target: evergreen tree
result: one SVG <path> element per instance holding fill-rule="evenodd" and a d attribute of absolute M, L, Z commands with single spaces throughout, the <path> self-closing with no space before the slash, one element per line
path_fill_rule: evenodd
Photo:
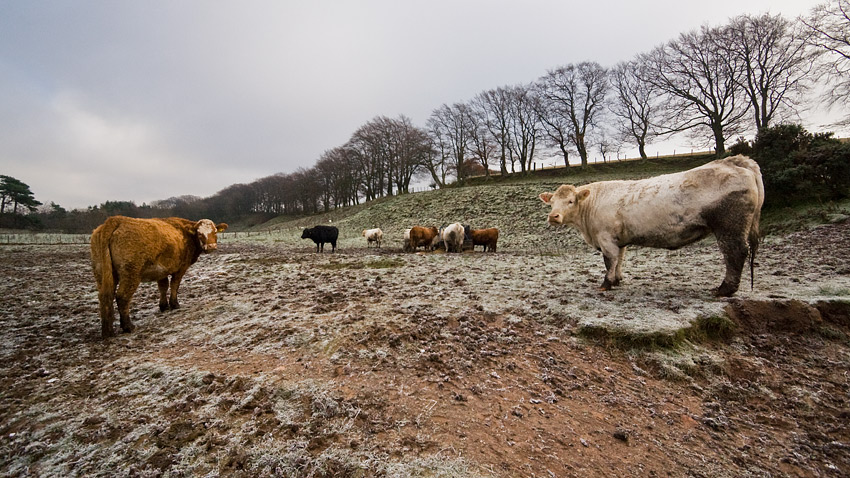
<path fill-rule="evenodd" d="M 13 177 L 4 175 L 0 175 L 0 214 L 6 213 L 6 207 L 10 205 L 13 207 L 12 214 L 17 215 L 19 206 L 26 208 L 30 212 L 34 212 L 42 203 L 36 200 L 29 186 L 21 181 Z"/>

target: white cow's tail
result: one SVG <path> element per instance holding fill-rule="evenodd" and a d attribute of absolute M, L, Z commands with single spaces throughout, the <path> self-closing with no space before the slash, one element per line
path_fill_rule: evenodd
<path fill-rule="evenodd" d="M 752 225 L 748 239 L 748 242 L 750 255 L 749 259 L 751 276 L 751 292 L 754 288 L 754 271 L 755 257 L 758 249 L 759 243 L 758 220 L 759 211 L 757 212 Z"/>
<path fill-rule="evenodd" d="M 756 162 L 751 160 L 747 167 L 754 173 L 758 194 L 757 202 L 751 223 L 748 238 L 748 243 L 750 254 L 751 284 L 751 291 L 754 287 L 754 273 L 755 257 L 759 246 L 760 238 L 760 233 L 759 228 L 761 209 L 763 205 L 765 197 L 765 192 L 762 175 L 759 167 Z"/>

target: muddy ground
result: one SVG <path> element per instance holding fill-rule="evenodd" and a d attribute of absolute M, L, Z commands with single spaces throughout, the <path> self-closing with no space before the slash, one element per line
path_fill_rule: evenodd
<path fill-rule="evenodd" d="M 848 476 L 850 470 L 850 222 L 768 239 L 761 247 L 753 290 L 746 284 L 733 300 L 715 299 L 708 290 L 721 282 L 720 257 L 715 245 L 705 242 L 676 252 L 642 249 L 629 253 L 622 287 L 605 293 L 595 290 L 603 275 L 601 258 L 584 246 L 556 253 L 505 248 L 496 253 L 405 254 L 392 242 L 379 251 L 360 246 L 317 255 L 309 242 L 262 244 L 223 239 L 218 252 L 202 257 L 182 282 L 180 310 L 160 314 L 155 284 L 143 284 L 134 300 L 135 332 L 104 341 L 100 337 L 96 294 L 86 245 L 0 246 L 0 476 L 558 476 L 705 476 Z"/>

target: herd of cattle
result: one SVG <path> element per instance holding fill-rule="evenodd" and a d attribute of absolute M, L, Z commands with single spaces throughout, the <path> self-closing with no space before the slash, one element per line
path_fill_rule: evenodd
<path fill-rule="evenodd" d="M 415 252 L 421 247 L 428 251 L 443 249 L 447 252 L 454 253 L 459 253 L 465 250 L 474 250 L 475 246 L 481 245 L 487 251 L 495 252 L 500 231 L 496 228 L 478 229 L 473 230 L 469 225 L 465 226 L 459 223 L 453 223 L 441 229 L 434 227 L 415 226 L 404 231 L 403 250 L 407 252 Z M 318 225 L 311 228 L 304 228 L 301 239 L 311 239 L 316 245 L 316 252 L 323 252 L 324 244 L 329 243 L 332 247 L 331 253 L 335 251 L 339 230 L 334 226 Z M 383 231 L 379 228 L 362 230 L 362 236 L 367 240 L 367 247 L 374 243 L 379 249 L 383 242 Z"/>
<path fill-rule="evenodd" d="M 622 264 L 627 245 L 677 249 L 714 233 L 726 267 L 724 279 L 714 294 L 729 297 L 737 291 L 744 266 L 749 256 L 751 287 L 753 279 L 754 258 L 759 244 L 759 220 L 765 193 L 758 164 L 743 155 L 716 160 L 691 170 L 641 180 L 596 182 L 578 187 L 564 184 L 555 191 L 540 194 L 539 198 L 552 209 L 547 218 L 548 224 L 570 226 L 578 230 L 588 244 L 602 252 L 606 271 L 600 290 L 610 290 L 622 281 Z M 98 291 L 103 338 L 113 336 L 114 302 L 118 304 L 121 329 L 130 333 L 134 327 L 129 315 L 131 298 L 142 281 L 159 283 L 161 311 L 178 308 L 177 291 L 181 280 L 190 265 L 196 262 L 200 255 L 216 250 L 217 234 L 227 229 L 227 223 L 214 224 L 209 218 L 195 221 L 180 218 L 142 219 L 114 216 L 95 229 L 91 237 L 91 260 Z M 495 228 L 474 230 L 458 222 L 442 228 L 416 226 L 404 231 L 403 249 L 408 252 L 444 248 L 447 252 L 458 253 L 482 245 L 485 251 L 496 252 L 499 230 Z M 328 242 L 335 252 L 339 231 L 335 226 L 320 225 L 303 230 L 301 238 L 313 240 L 319 253 Z M 381 229 L 366 229 L 362 234 L 368 245 L 381 246 L 384 238 Z"/>

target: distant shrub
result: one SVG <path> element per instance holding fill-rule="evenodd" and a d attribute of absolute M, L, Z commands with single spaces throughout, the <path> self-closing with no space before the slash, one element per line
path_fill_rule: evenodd
<path fill-rule="evenodd" d="M 738 155 L 751 156 L 753 151 L 752 144 L 743 137 L 739 137 L 737 140 L 728 150 L 731 155 Z"/>
<path fill-rule="evenodd" d="M 821 133 L 811 134 L 800 125 L 792 124 L 785 124 L 763 129 L 759 132 L 752 146 L 751 156 L 758 162 L 762 171 L 766 193 L 766 203 L 770 205 L 789 204 L 816 199 L 821 201 L 844 198 L 850 194 L 850 144 L 841 142 L 832 137 L 834 133 Z"/>

